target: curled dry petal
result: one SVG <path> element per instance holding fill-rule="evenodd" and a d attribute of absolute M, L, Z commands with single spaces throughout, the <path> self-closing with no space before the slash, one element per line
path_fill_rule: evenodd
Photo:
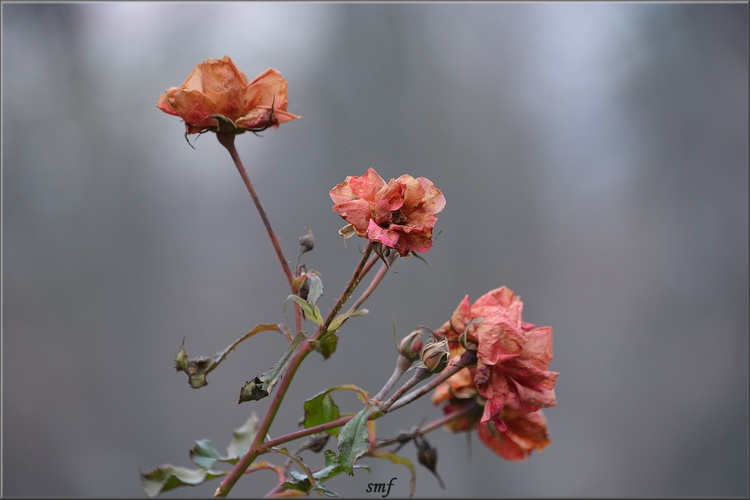
<path fill-rule="evenodd" d="M 221 59 L 211 58 L 197 65 L 181 86 L 168 88 L 158 99 L 157 107 L 166 113 L 180 117 L 185 121 L 187 134 L 200 133 L 209 130 L 219 130 L 240 133 L 246 130 L 257 132 L 301 117 L 286 111 L 288 101 L 286 81 L 276 69 L 269 68 L 251 81 L 236 66 L 227 55 Z"/>
<path fill-rule="evenodd" d="M 386 183 L 371 167 L 362 176 L 348 176 L 343 183 L 338 184 L 329 193 L 334 204 L 332 209 L 348 222 L 359 236 L 395 249 L 403 256 L 412 251 L 419 252 L 427 251 L 432 245 L 432 232 L 437 219 L 436 214 L 445 207 L 445 199 L 441 191 L 435 187 L 433 183 L 424 177 L 415 178 L 405 174 Z"/>
<path fill-rule="evenodd" d="M 477 427 L 477 431 L 481 440 L 487 447 L 500 456 L 508 460 L 518 461 L 527 458 L 534 450 L 542 452 L 551 442 L 548 433 L 547 421 L 541 410 L 527 414 L 508 412 L 503 415 L 504 430 L 500 430 L 491 423 L 480 423 Z"/>

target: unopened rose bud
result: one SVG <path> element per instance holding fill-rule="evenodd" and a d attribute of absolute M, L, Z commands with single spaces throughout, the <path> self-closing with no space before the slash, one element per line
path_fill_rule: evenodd
<path fill-rule="evenodd" d="M 436 470 L 437 456 L 437 450 L 429 444 L 425 438 L 418 433 L 414 438 L 414 442 L 417 448 L 417 458 L 420 464 L 421 464 L 427 468 L 433 473 L 440 484 L 441 488 L 445 489 L 445 485 Z"/>
<path fill-rule="evenodd" d="M 325 446 L 330 438 L 330 434 L 326 433 L 319 433 L 311 436 L 306 444 L 306 448 L 315 453 L 320 452 Z"/>
<path fill-rule="evenodd" d="M 403 356 L 412 361 L 417 360 L 420 356 L 423 346 L 420 330 L 415 330 L 401 340 L 398 347 L 398 352 Z"/>
<path fill-rule="evenodd" d="M 306 252 L 313 250 L 315 244 L 315 240 L 312 231 L 306 225 L 307 234 L 303 235 L 304 236 L 299 237 L 298 241 L 299 245 L 299 253 L 300 255 Z"/>
<path fill-rule="evenodd" d="M 298 292 L 298 296 L 305 300 L 308 298 L 310 289 L 309 280 L 305 279 L 305 280 L 299 288 Z"/>
<path fill-rule="evenodd" d="M 447 339 L 442 339 L 444 340 L 434 342 L 424 347 L 421 353 L 421 361 L 430 372 L 435 373 L 439 373 L 448 365 L 450 354 L 447 345 Z"/>

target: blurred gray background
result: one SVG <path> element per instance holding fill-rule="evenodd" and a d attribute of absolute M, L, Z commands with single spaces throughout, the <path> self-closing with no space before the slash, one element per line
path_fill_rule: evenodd
<path fill-rule="evenodd" d="M 221 451 L 251 412 L 263 415 L 269 400 L 236 405 L 241 384 L 271 367 L 286 345 L 282 337 L 267 332 L 241 345 L 198 391 L 172 365 L 183 337 L 188 355 L 213 355 L 258 323 L 285 321 L 281 305 L 289 292 L 264 228 L 227 153 L 209 133 L 186 145 L 181 121 L 154 108 L 165 88 L 181 84 L 198 62 L 228 54 L 250 78 L 273 66 L 289 80 L 290 111 L 303 119 L 236 142 L 289 260 L 296 256 L 297 239 L 309 224 L 318 246 L 302 260 L 324 280 L 323 311 L 332 305 L 359 259 L 357 240 L 342 244 L 328 191 L 336 184 L 373 166 L 386 180 L 404 173 L 431 178 L 448 200 L 435 229 L 441 232 L 424 265 L 416 259 L 401 260 L 367 304 L 371 314 L 347 323 L 333 358 L 309 357 L 298 373 L 270 434 L 275 437 L 295 429 L 304 399 L 332 385 L 351 383 L 375 393 L 390 374 L 394 364 L 393 324 L 400 337 L 421 323 L 437 328 L 467 293 L 472 299 L 505 284 L 525 300 L 524 320 L 553 327 L 558 405 L 545 411 L 553 444 L 522 463 L 500 460 L 477 439 L 442 431 L 429 433 L 447 491 L 416 460 L 412 445 L 402 450 L 417 466 L 417 497 L 583 497 L 748 496 L 748 4 L 566 3 L 134 3 L 28 4 L 2 3 L 2 207 L 3 211 L 2 482 L 4 496 L 144 497 L 138 473 L 164 463 L 191 466 L 187 453 L 196 439 L 211 439 Z M 372 471 L 334 478 L 327 486 L 343 496 L 369 498 L 367 483 L 396 479 L 390 497 L 408 496 L 408 472 L 390 463 L 365 458 Z M 441 413 L 425 398 L 377 422 L 385 437 Z M 232 496 L 263 496 L 274 484 L 274 474 L 262 471 L 239 482 Z M 166 493 L 166 498 L 211 496 L 218 483 Z M 336 393 L 342 412 L 360 408 L 354 395 Z"/>

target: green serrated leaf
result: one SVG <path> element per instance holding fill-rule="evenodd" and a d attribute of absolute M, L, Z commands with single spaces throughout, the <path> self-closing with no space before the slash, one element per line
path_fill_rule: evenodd
<path fill-rule="evenodd" d="M 225 472 L 202 469 L 195 470 L 177 466 L 166 464 L 141 474 L 141 484 L 144 491 L 149 497 L 154 497 L 162 493 L 179 487 L 188 486 L 196 486 L 208 481 L 225 475 Z"/>
<path fill-rule="evenodd" d="M 341 467 L 334 452 L 330 450 L 324 450 L 325 460 L 325 466 L 316 472 L 312 474 L 316 482 L 315 486 L 310 486 L 310 480 L 308 476 L 293 469 L 289 470 L 293 481 L 285 481 L 284 486 L 292 490 L 308 493 L 315 491 L 319 491 L 327 496 L 337 496 L 335 493 L 325 488 L 322 483 L 338 475 L 343 472 Z M 365 469 L 369 471 L 369 467 L 365 466 L 355 465 L 353 469 Z"/>
<path fill-rule="evenodd" d="M 339 409 L 332 399 L 329 391 L 325 391 L 304 402 L 304 427 L 307 428 L 337 420 L 340 416 Z M 338 436 L 338 427 L 324 431 L 334 436 Z"/>
<path fill-rule="evenodd" d="M 338 462 L 344 472 L 350 475 L 354 474 L 353 470 L 355 462 L 369 450 L 369 436 L 367 426 L 367 422 L 372 414 L 379 410 L 374 406 L 368 406 L 363 409 L 341 428 L 338 438 L 338 446 L 339 452 Z"/>
<path fill-rule="evenodd" d="M 323 293 L 323 285 L 321 279 L 317 273 L 311 272 L 306 273 L 307 277 L 310 282 L 310 286 L 307 300 L 310 305 L 314 306 L 322 295 Z"/>
<path fill-rule="evenodd" d="M 311 488 L 310 492 L 319 492 L 328 497 L 337 497 L 339 496 L 336 492 L 329 490 L 322 485 L 323 484 L 319 482 L 318 481 L 313 488 Z"/>
<path fill-rule="evenodd" d="M 360 310 L 344 313 L 339 315 L 334 318 L 328 328 L 328 332 L 334 332 L 338 330 L 344 322 L 351 317 L 361 316 L 366 314 L 370 311 L 366 309 L 360 309 Z"/>
<path fill-rule="evenodd" d="M 258 417 L 252 413 L 243 425 L 233 430 L 233 436 L 231 441 L 227 448 L 227 456 L 220 454 L 213 443 L 209 440 L 205 439 L 195 441 L 195 444 L 189 453 L 190 458 L 195 464 L 204 469 L 210 469 L 218 462 L 228 463 L 233 464 L 237 462 L 240 457 L 246 453 L 257 433 L 258 425 Z"/>
<path fill-rule="evenodd" d="M 258 418 L 253 412 L 243 425 L 233 430 L 233 434 L 232 439 L 227 448 L 227 459 L 233 463 L 236 463 L 237 459 L 243 456 L 248 450 L 252 442 L 255 438 L 258 430 Z"/>
<path fill-rule="evenodd" d="M 228 458 L 221 455 L 210 440 L 204 439 L 195 441 L 194 447 L 190 450 L 189 455 L 192 462 L 204 469 L 209 469 L 213 467 L 215 463 L 226 459 Z"/>
<path fill-rule="evenodd" d="M 292 300 L 298 304 L 308 318 L 309 318 L 319 326 L 322 325 L 323 321 L 320 310 L 319 310 L 318 306 L 314 305 L 311 306 L 307 301 L 296 295 L 291 294 L 287 297 L 287 301 Z M 285 301 L 284 310 L 284 314 L 286 314 L 286 303 Z"/>
<path fill-rule="evenodd" d="M 338 462 L 336 454 L 331 450 L 324 450 L 324 460 L 325 466 L 339 465 L 338 464 Z"/>
<path fill-rule="evenodd" d="M 326 360 L 330 357 L 336 349 L 338 338 L 334 332 L 325 336 L 322 341 L 318 342 L 315 347 L 316 351 L 318 351 Z"/>

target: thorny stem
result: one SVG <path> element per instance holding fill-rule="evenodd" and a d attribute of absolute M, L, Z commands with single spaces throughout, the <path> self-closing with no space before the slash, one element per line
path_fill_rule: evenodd
<path fill-rule="evenodd" d="M 361 280 L 369 257 L 372 251 L 372 243 L 368 243 L 363 256 L 356 268 L 345 290 L 336 302 L 329 315 L 313 336 L 299 346 L 292 356 L 286 373 L 281 379 L 275 391 L 268 410 L 263 420 L 260 424 L 254 439 L 246 453 L 227 474 L 215 492 L 213 497 L 225 497 L 231 490 L 239 479 L 261 452 L 268 448 L 269 444 L 263 442 L 268 432 L 294 376 L 295 373 L 307 355 L 314 350 L 315 344 L 319 341 L 338 312 L 351 295 L 354 289 Z"/>
<path fill-rule="evenodd" d="M 366 270 L 370 270 L 371 266 L 367 267 L 367 261 L 373 249 L 373 242 L 368 242 L 363 254 L 363 256 L 354 272 L 352 277 L 344 291 L 338 299 L 326 318 L 324 322 L 317 330 L 313 336 L 313 340 L 321 340 L 328 332 L 328 328 L 331 323 L 350 296 L 365 274 Z"/>
<path fill-rule="evenodd" d="M 291 433 L 266 442 L 265 445 L 266 449 L 278 446 L 297 439 L 343 426 L 356 416 L 352 415 L 343 418 Z M 475 404 L 467 404 L 460 409 L 449 414 L 441 416 L 423 427 L 418 428 L 418 434 L 423 435 L 435 430 L 450 422 L 476 410 Z M 393 438 L 380 441 L 371 445 L 370 452 L 384 447 L 399 443 L 399 439 Z M 266 494 L 266 497 L 271 497 L 286 489 L 283 485 L 283 478 L 273 489 Z M 384 415 L 383 413 L 375 412 L 370 416 L 369 420 L 374 420 Z"/>
<path fill-rule="evenodd" d="M 297 431 L 275 438 L 264 443 L 264 448 L 269 448 L 276 447 L 285 443 L 311 435 L 327 431 L 331 429 L 340 427 L 344 425 L 357 415 L 350 415 L 335 420 Z M 467 405 L 463 408 L 450 414 L 441 417 L 421 428 L 420 432 L 424 434 L 432 431 L 460 416 L 470 412 L 475 408 L 471 405 Z M 371 415 L 370 420 L 374 420 L 384 415 L 384 414 L 376 412 Z M 390 444 L 389 442 L 378 443 L 377 447 L 381 447 Z"/>
<path fill-rule="evenodd" d="M 466 351 L 458 361 L 441 372 L 439 376 L 421 388 L 400 399 L 401 395 L 420 381 L 431 375 L 427 369 L 422 368 L 384 404 L 378 409 L 382 411 L 373 413 L 369 419 L 373 420 L 380 417 L 405 405 L 430 391 L 461 369 L 472 364 L 476 363 L 476 351 Z M 250 449 L 255 451 L 250 463 L 262 452 L 266 451 L 270 448 L 307 436 L 343 426 L 356 415 L 351 415 L 336 420 L 301 430 L 267 441 L 259 449 L 260 443 L 255 442 L 263 429 L 259 429 L 258 434 Z M 474 407 L 467 404 L 465 408 L 435 420 L 420 430 L 420 434 L 425 434 L 471 411 Z M 224 483 L 223 481 L 214 496 L 226 496 L 231 486 L 220 495 L 220 491 Z M 375 446 L 380 447 L 393 443 L 389 440 Z M 391 378 L 399 378 L 396 373 L 400 371 L 398 366 Z M 280 387 L 277 391 L 286 390 L 286 386 Z M 280 489 L 277 485 L 270 494 Z M 383 388 L 379 393 L 388 393 Z M 310 351 L 303 351 L 303 357 Z M 392 385 L 390 380 L 385 386 Z M 234 472 L 234 468 L 230 473 Z"/>
<path fill-rule="evenodd" d="M 293 288 L 292 283 L 294 278 L 288 263 L 285 258 L 277 239 L 266 214 L 256 193 L 247 171 L 242 162 L 234 144 L 235 133 L 216 132 L 219 141 L 228 151 L 233 160 L 252 199 L 259 213 L 265 227 L 267 231 L 287 279 L 291 288 Z"/>

